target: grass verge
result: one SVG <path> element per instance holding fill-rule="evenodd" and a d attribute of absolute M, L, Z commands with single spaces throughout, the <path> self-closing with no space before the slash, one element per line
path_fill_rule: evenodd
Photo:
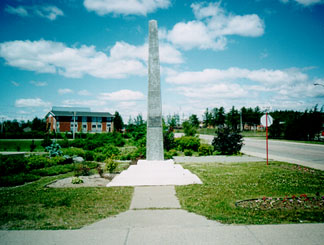
<path fill-rule="evenodd" d="M 11 151 L 18 152 L 20 151 L 25 152 L 29 152 L 30 150 L 30 145 L 32 144 L 32 140 L 18 140 L 12 139 L 14 140 L 0 140 L 0 151 Z M 38 140 L 35 140 L 34 143 L 36 146 L 37 147 L 33 150 L 36 152 L 42 152 L 44 151 L 44 147 L 41 146 L 42 141 Z"/>
<path fill-rule="evenodd" d="M 130 205 L 133 189 L 129 187 L 99 188 L 89 188 L 85 187 L 81 188 L 47 188 L 44 186 L 55 180 L 72 176 L 72 173 L 62 175 L 53 177 L 45 177 L 39 180 L 19 187 L 9 188 L 1 188 L 0 191 L 0 229 L 71 229 L 76 229 L 99 220 L 119 213 L 128 210 Z"/>
<path fill-rule="evenodd" d="M 274 209 L 264 210 L 236 207 L 235 203 L 240 200 L 267 197 L 281 197 L 305 194 L 313 197 L 318 191 L 323 197 L 324 191 L 324 172 L 319 170 L 314 170 L 306 168 L 299 168 L 291 164 L 280 162 L 270 162 L 269 167 L 263 163 L 241 163 L 223 164 L 219 163 L 199 164 L 184 163 L 183 166 L 193 172 L 203 181 L 202 185 L 177 186 L 176 190 L 181 206 L 187 210 L 207 217 L 207 218 L 229 224 L 274 224 L 289 223 L 312 222 L 324 222 L 324 213 L 323 209 Z"/>

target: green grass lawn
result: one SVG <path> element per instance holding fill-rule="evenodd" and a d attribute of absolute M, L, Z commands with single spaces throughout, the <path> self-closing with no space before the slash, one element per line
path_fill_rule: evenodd
<path fill-rule="evenodd" d="M 128 210 L 130 205 L 133 189 L 132 187 L 96 188 L 92 187 L 70 188 L 47 188 L 44 186 L 57 179 L 72 176 L 72 172 L 68 174 L 52 177 L 45 177 L 39 180 L 19 187 L 9 188 L 0 188 L 0 229 L 76 229 L 99 220 L 119 213 Z"/>
<path fill-rule="evenodd" d="M 6 140 L 0 139 L 0 151 L 14 151 L 29 152 L 30 150 L 30 146 L 32 142 L 32 140 L 14 140 L 16 139 L 10 140 Z M 36 145 L 35 152 L 40 152 L 44 151 L 44 149 L 41 145 L 42 141 L 38 140 L 33 141 Z"/>
<path fill-rule="evenodd" d="M 305 194 L 309 196 L 315 196 L 316 192 L 320 192 L 322 197 L 324 194 L 324 171 L 305 169 L 298 169 L 295 165 L 278 162 L 270 162 L 269 167 L 263 163 L 241 163 L 223 164 L 219 163 L 199 164 L 183 163 L 182 165 L 197 175 L 203 181 L 202 185 L 177 186 L 176 191 L 182 207 L 187 210 L 207 217 L 207 218 L 229 224 L 270 224 L 289 223 L 312 222 L 324 222 L 324 208 L 318 209 L 270 209 L 265 211 L 236 207 L 235 203 L 240 200 L 267 197 L 281 197 Z"/>

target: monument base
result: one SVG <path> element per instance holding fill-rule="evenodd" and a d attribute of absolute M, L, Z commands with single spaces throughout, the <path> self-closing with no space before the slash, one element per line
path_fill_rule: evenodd
<path fill-rule="evenodd" d="M 121 174 L 115 177 L 111 182 L 107 184 L 107 187 L 118 186 L 135 186 L 174 185 L 202 184 L 202 182 L 196 175 L 191 173 L 189 170 L 185 169 L 179 164 L 174 164 L 174 160 L 157 161 L 139 160 L 137 165 L 132 165 L 126 170 L 121 172 Z"/>

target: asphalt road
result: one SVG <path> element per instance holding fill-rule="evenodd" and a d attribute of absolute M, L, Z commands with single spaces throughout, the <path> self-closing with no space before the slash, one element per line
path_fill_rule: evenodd
<path fill-rule="evenodd" d="M 324 145 L 310 144 L 292 142 L 275 140 L 269 140 L 269 159 L 299 164 L 319 169 L 324 170 Z M 261 139 L 248 138 L 244 138 L 244 145 L 241 151 L 246 154 L 259 157 L 266 157 L 266 141 Z"/>
<path fill-rule="evenodd" d="M 284 141 L 278 140 L 269 140 L 269 160 L 283 161 L 297 164 L 314 168 L 324 170 L 324 145 L 310 144 L 301 143 Z M 266 141 L 262 139 L 250 138 L 244 138 L 244 145 L 241 151 L 245 154 L 257 157 L 266 158 Z M 210 143 L 212 142 L 213 136 L 209 135 L 200 135 L 200 137 Z M 180 137 L 182 134 L 176 134 L 175 137 Z"/>

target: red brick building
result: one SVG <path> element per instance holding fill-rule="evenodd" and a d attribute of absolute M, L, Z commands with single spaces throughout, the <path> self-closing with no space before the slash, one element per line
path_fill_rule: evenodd
<path fill-rule="evenodd" d="M 86 132 L 95 133 L 109 132 L 113 131 L 113 120 L 114 116 L 108 112 L 91 112 L 90 108 L 70 107 L 53 107 L 51 111 L 45 116 L 48 130 L 51 132 L 73 132 L 75 126 L 75 132 L 79 132 L 88 133 Z"/>

